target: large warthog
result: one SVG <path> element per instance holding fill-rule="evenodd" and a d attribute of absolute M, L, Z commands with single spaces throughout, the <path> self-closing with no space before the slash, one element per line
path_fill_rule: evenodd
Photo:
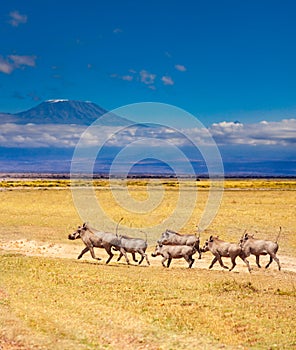
<path fill-rule="evenodd" d="M 188 262 L 189 266 L 190 269 L 195 261 L 192 256 L 197 252 L 196 248 L 194 246 L 182 245 L 166 245 L 158 244 L 155 249 L 155 250 L 151 255 L 154 257 L 160 255 L 163 257 L 162 262 L 161 260 L 163 266 L 168 268 L 170 265 L 172 259 L 176 259 L 183 258 Z M 166 260 L 168 261 L 166 267 L 165 264 L 164 264 Z"/>
<path fill-rule="evenodd" d="M 263 240 L 254 238 L 253 235 L 246 233 L 244 234 L 239 243 L 245 256 L 247 257 L 251 255 L 255 255 L 256 259 L 256 263 L 259 268 L 261 268 L 259 260 L 260 255 L 270 255 L 270 260 L 265 267 L 267 269 L 274 259 L 277 263 L 279 271 L 281 267 L 278 257 L 276 256 L 279 246 L 277 242 L 281 231 L 281 227 L 279 233 L 275 242 L 268 240 Z"/>
<path fill-rule="evenodd" d="M 77 230 L 73 233 L 68 235 L 68 239 L 72 240 L 79 239 L 79 238 L 83 241 L 86 246 L 81 252 L 78 257 L 80 260 L 86 252 L 90 251 L 91 255 L 93 259 L 101 260 L 101 258 L 96 257 L 94 251 L 94 247 L 99 248 L 104 248 L 110 257 L 107 259 L 106 264 L 108 264 L 114 255 L 112 252 L 112 246 L 118 242 L 118 238 L 115 234 L 98 231 L 90 227 L 88 224 L 84 223 L 82 227 L 79 226 Z"/>
<path fill-rule="evenodd" d="M 201 259 L 200 241 L 200 237 L 196 235 L 190 234 L 192 235 L 186 234 L 183 235 L 168 229 L 164 232 L 163 232 L 160 238 L 157 242 L 160 245 L 171 245 L 175 246 L 180 245 L 184 245 L 194 247 L 197 253 L 198 252 L 199 254 L 199 259 Z"/>
<path fill-rule="evenodd" d="M 225 269 L 230 269 L 222 262 L 222 257 L 227 257 L 231 259 L 232 265 L 230 272 L 236 265 L 236 258 L 239 257 L 244 261 L 250 271 L 249 263 L 243 253 L 242 249 L 239 244 L 226 242 L 218 238 L 219 237 L 210 236 L 206 241 L 201 251 L 204 252 L 210 251 L 215 256 L 211 263 L 208 269 L 211 269 L 217 261 L 218 261 L 221 266 Z"/>

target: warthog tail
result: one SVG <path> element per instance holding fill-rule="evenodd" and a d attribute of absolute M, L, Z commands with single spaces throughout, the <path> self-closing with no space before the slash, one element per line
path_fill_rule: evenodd
<path fill-rule="evenodd" d="M 123 220 L 123 216 L 118 222 L 116 228 L 116 235 L 118 238 L 118 230 L 120 222 Z"/>
<path fill-rule="evenodd" d="M 276 238 L 276 239 L 275 243 L 279 243 L 278 242 L 282 229 L 281 225 L 279 231 L 279 232 Z"/>

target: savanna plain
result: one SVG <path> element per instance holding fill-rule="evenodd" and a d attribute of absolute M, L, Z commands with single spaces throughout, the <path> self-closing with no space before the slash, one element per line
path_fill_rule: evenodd
<path fill-rule="evenodd" d="M 210 187 L 210 181 L 176 180 L 98 180 L 92 183 L 77 180 L 72 186 L 82 190 L 81 201 L 73 200 L 73 190 L 69 180 L 3 180 L 0 184 L 0 350 L 55 349 L 230 349 L 296 349 L 296 214 L 296 180 L 233 179 L 224 181 L 224 190 L 218 210 L 209 227 L 200 233 L 201 245 L 211 235 L 218 235 L 225 241 L 238 242 L 245 230 L 262 239 L 276 240 L 281 226 L 278 255 L 283 269 L 279 272 L 275 261 L 265 270 L 268 257 L 261 257 L 262 269 L 256 266 L 254 257 L 248 258 L 253 269 L 250 274 L 242 261 L 237 258 L 237 265 L 231 273 L 216 264 L 212 270 L 207 269 L 213 257 L 210 252 L 204 253 L 200 261 L 196 256 L 192 270 L 184 260 L 173 260 L 169 268 L 162 268 L 160 257 L 151 257 L 157 238 L 162 234 L 158 227 L 168 217 L 174 217 L 170 229 L 178 227 L 185 217 L 187 222 L 180 228 L 179 233 L 196 233 L 196 226 L 201 220 L 210 192 L 222 190 Z M 67 236 L 83 223 L 77 205 L 85 214 L 89 209 L 89 222 L 98 229 L 115 233 L 117 223 L 123 218 L 118 232 L 145 238 L 145 230 L 150 227 L 148 254 L 151 266 L 144 262 L 139 266 L 133 262 L 128 266 L 123 259 L 117 263 L 118 251 L 109 265 L 104 264 L 108 255 L 101 249 L 94 250 L 102 260 L 93 260 L 87 252 L 80 261 L 76 258 L 85 245 L 81 240 L 69 241 Z M 103 210 L 99 213 L 92 210 L 92 202 L 87 199 L 89 185 Z M 126 195 L 135 207 L 131 209 L 122 205 Z M 191 198 L 194 191 L 198 194 L 192 206 Z M 224 257 L 224 263 L 230 267 L 230 261 Z"/>

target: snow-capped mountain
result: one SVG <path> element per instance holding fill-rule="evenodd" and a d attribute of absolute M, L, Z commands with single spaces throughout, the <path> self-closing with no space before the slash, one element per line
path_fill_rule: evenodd
<path fill-rule="evenodd" d="M 15 114 L 0 114 L 0 123 L 11 122 L 19 124 L 26 124 L 30 123 L 37 124 L 66 124 L 89 125 L 108 112 L 107 111 L 94 103 L 90 102 L 60 99 L 53 100 L 48 100 L 26 111 Z M 110 113 L 109 113 L 107 117 L 103 119 L 102 125 L 120 126 L 130 123 L 125 119 Z"/>

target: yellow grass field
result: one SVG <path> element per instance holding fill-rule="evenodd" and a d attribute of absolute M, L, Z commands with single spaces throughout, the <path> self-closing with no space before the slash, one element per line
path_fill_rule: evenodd
<path fill-rule="evenodd" d="M 100 249 L 95 251 L 103 260 L 99 262 L 91 259 L 88 252 L 81 260 L 75 259 L 84 246 L 80 240 L 74 242 L 67 239 L 68 234 L 74 231 L 82 222 L 74 205 L 69 180 L 13 180 L 0 182 L 0 349 L 192 349 L 296 349 L 296 316 L 295 312 L 296 292 L 296 180 L 226 180 L 224 184 L 225 189 L 219 210 L 211 225 L 201 235 L 202 244 L 210 234 L 214 234 L 227 241 L 237 242 L 246 229 L 260 238 L 275 240 L 281 226 L 278 255 L 282 265 L 282 271 L 277 271 L 277 265 L 273 262 L 268 270 L 256 268 L 254 257 L 248 258 L 254 270 L 249 274 L 242 261 L 237 261 L 238 265 L 231 273 L 216 265 L 211 271 L 207 269 L 212 259 L 211 253 L 205 253 L 201 260 L 196 259 L 192 269 L 188 269 L 185 260 L 173 260 L 170 269 L 161 267 L 160 258 L 151 258 L 156 238 L 162 233 L 152 226 L 157 225 L 173 213 L 181 191 L 182 198 L 173 222 L 178 226 L 184 216 L 188 215 L 189 203 L 185 201 L 197 189 L 198 196 L 193 211 L 185 225 L 180 229 L 180 233 L 195 233 L 209 195 L 209 182 L 205 180 L 196 182 L 191 180 L 180 183 L 173 180 L 112 180 L 113 195 L 106 180 L 95 181 L 95 194 L 103 207 L 104 216 L 91 217 L 92 224 L 99 229 L 114 232 L 116 224 L 123 216 L 120 233 L 133 234 L 138 230 L 140 238 L 148 225 L 150 229 L 148 254 L 151 265 L 127 266 L 124 260 L 117 262 L 115 256 L 109 265 L 105 265 L 106 253 Z M 114 200 L 114 195 L 120 199 L 127 184 L 128 194 L 142 210 L 154 198 L 163 200 L 152 210 L 131 213 Z M 89 184 L 82 181 L 74 185 L 83 188 Z M 262 266 L 268 261 L 268 257 L 261 257 Z"/>

